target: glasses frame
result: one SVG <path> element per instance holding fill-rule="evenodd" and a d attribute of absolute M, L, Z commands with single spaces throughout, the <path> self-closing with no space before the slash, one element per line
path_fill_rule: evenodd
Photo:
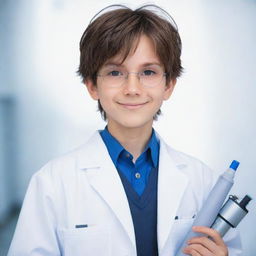
<path fill-rule="evenodd" d="M 164 79 L 162 78 L 167 76 L 167 74 L 168 73 L 164 72 L 161 73 L 162 77 L 161 81 L 156 85 L 151 86 L 145 85 L 142 81 L 141 83 L 141 78 L 146 75 L 143 75 L 143 72 L 145 71 L 137 72 L 130 72 L 124 71 L 122 76 L 122 80 L 124 77 L 124 79 L 120 85 L 116 86 L 109 86 L 113 88 L 118 88 L 122 87 L 125 82 L 128 78 L 128 77 L 130 74 L 134 74 L 138 77 L 139 81 L 144 87 L 148 88 L 152 88 L 157 87 L 162 81 Z M 104 82 L 104 77 L 107 77 L 108 75 L 97 74 L 97 77 L 102 77 Z"/>

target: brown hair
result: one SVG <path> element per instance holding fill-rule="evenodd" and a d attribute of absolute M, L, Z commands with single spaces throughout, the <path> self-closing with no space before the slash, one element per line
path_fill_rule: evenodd
<path fill-rule="evenodd" d="M 157 55 L 158 55 L 164 67 L 167 74 L 167 83 L 172 79 L 178 78 L 182 72 L 181 60 L 180 59 L 182 46 L 176 23 L 168 13 L 161 8 L 155 5 L 146 5 L 134 10 L 122 5 L 112 5 L 105 8 L 95 15 L 86 29 L 83 34 L 80 43 L 80 63 L 78 73 L 82 78 L 84 83 L 89 78 L 96 86 L 97 82 L 97 73 L 107 60 L 120 53 L 124 61 L 131 51 L 137 46 L 138 40 L 143 33 L 152 40 L 155 46 Z M 99 101 L 98 103 L 99 109 L 105 121 L 106 115 Z M 159 110 L 154 119 L 162 112 Z"/>

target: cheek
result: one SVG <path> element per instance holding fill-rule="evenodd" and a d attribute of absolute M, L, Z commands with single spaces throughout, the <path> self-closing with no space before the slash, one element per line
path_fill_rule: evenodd
<path fill-rule="evenodd" d="M 166 101 L 169 97 L 168 96 L 167 90 L 166 92 L 163 88 L 163 90 L 157 93 L 157 95 L 156 93 L 154 97 L 156 102 L 158 102 L 160 105 L 165 99 Z"/>
<path fill-rule="evenodd" d="M 102 93 L 100 90 L 98 94 L 98 99 L 99 99 L 101 104 L 105 111 L 106 110 L 108 109 L 111 108 L 112 103 L 114 96 L 110 93 Z"/>

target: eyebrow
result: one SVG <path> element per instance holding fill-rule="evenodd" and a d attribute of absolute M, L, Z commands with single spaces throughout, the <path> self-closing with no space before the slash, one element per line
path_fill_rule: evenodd
<path fill-rule="evenodd" d="M 146 67 L 156 65 L 160 67 L 163 67 L 163 65 L 162 65 L 158 62 L 147 62 L 140 65 L 142 67 Z M 112 62 L 107 62 L 102 66 L 105 67 L 116 66 L 123 67 L 123 66 L 122 64 L 117 62 L 114 62 L 110 61 Z"/>

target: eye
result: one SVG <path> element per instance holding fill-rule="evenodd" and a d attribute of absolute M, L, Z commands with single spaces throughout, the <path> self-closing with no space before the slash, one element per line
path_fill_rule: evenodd
<path fill-rule="evenodd" d="M 151 76 L 156 74 L 156 72 L 152 70 L 144 70 L 142 73 L 143 76 Z"/>
<path fill-rule="evenodd" d="M 122 76 L 123 75 L 122 72 L 121 72 L 117 70 L 114 70 L 107 73 L 108 76 Z"/>

